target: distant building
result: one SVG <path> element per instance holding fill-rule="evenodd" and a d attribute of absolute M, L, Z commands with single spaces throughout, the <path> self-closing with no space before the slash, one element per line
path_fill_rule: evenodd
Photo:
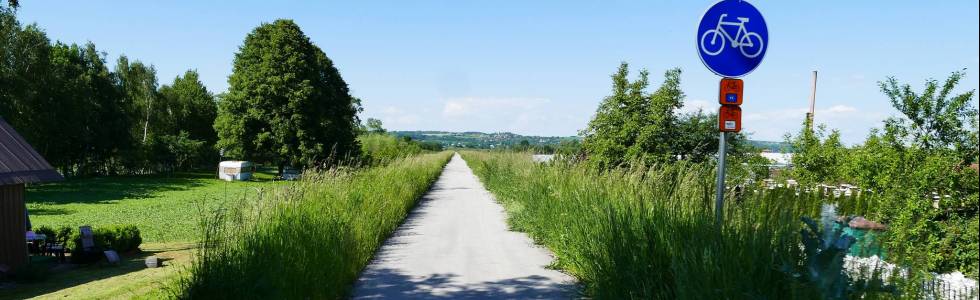
<path fill-rule="evenodd" d="M 0 272 L 15 270 L 28 262 L 28 256 L 26 240 L 27 224 L 27 216 L 26 205 L 24 197 L 26 184 L 62 180 L 62 176 L 42 157 L 4 120 L 0 117 Z"/>

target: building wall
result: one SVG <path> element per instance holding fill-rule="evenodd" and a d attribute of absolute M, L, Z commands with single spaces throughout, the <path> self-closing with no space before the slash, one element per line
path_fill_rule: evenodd
<path fill-rule="evenodd" d="M 24 192 L 24 184 L 15 184 L 13 185 L 0 185 L 0 265 L 4 265 L 9 268 L 15 269 L 27 263 L 28 259 L 25 234 L 26 230 L 26 222 Z"/>

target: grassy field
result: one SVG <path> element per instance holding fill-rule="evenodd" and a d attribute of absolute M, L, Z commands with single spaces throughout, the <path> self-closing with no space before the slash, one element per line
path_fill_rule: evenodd
<path fill-rule="evenodd" d="M 556 266 L 575 276 L 584 284 L 587 295 L 597 299 L 806 299 L 832 297 L 836 287 L 819 287 L 817 283 L 806 280 L 808 272 L 801 247 L 800 216 L 816 216 L 824 200 L 811 194 L 796 195 L 790 191 L 747 193 L 737 199 L 730 194 L 725 211 L 726 220 L 719 230 L 714 220 L 714 172 L 710 166 L 678 163 L 647 168 L 599 172 L 580 166 L 561 163 L 541 164 L 532 162 L 526 153 L 462 152 L 463 156 L 481 180 L 508 212 L 510 225 L 517 230 L 526 232 L 537 242 L 551 249 L 557 257 Z M 888 295 L 876 293 L 864 295 L 865 299 Z M 852 295 L 862 294 L 859 287 Z"/>
<path fill-rule="evenodd" d="M 88 178 L 30 186 L 25 197 L 33 226 L 45 225 L 53 227 L 68 226 L 75 228 L 84 225 L 94 226 L 118 224 L 132 224 L 138 227 L 145 242 L 194 241 L 200 232 L 199 219 L 203 211 L 211 210 L 231 200 L 238 199 L 257 192 L 261 188 L 284 183 L 271 181 L 271 175 L 267 173 L 257 175 L 257 181 L 245 182 L 228 182 L 219 180 L 213 172 L 177 173 L 171 175 L 102 177 Z"/>
<path fill-rule="evenodd" d="M 336 299 L 346 297 L 358 275 L 381 244 L 397 227 L 422 195 L 437 178 L 450 156 L 450 152 L 416 155 L 392 161 L 386 165 L 356 170 L 331 170 L 313 174 L 289 188 L 261 194 L 232 210 L 217 211 L 208 218 L 209 226 L 188 277 L 181 283 L 182 297 L 206 299 L 218 298 L 251 299 Z"/>

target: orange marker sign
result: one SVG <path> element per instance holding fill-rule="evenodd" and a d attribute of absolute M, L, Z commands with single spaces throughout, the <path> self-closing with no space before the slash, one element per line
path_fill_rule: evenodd
<path fill-rule="evenodd" d="M 739 79 L 728 78 L 724 78 L 720 81 L 719 96 L 719 104 L 726 105 L 741 105 L 743 101 L 743 81 Z"/>
<path fill-rule="evenodd" d="M 741 108 L 736 105 L 722 105 L 718 115 L 719 119 L 719 131 L 724 132 L 740 132 L 741 128 Z"/>

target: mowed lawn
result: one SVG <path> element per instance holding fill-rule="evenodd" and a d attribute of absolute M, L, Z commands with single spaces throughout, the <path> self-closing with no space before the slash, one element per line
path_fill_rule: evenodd
<path fill-rule="evenodd" d="M 188 242 L 196 240 L 199 232 L 198 220 L 205 210 L 217 208 L 223 205 L 234 205 L 244 198 L 250 198 L 262 188 L 286 183 L 273 181 L 270 173 L 258 173 L 254 181 L 240 182 L 229 182 L 218 180 L 215 172 L 194 172 L 147 176 L 117 176 L 76 179 L 27 187 L 26 202 L 33 227 L 44 225 L 53 227 L 68 226 L 75 228 L 84 225 L 99 226 L 117 224 L 133 224 L 139 228 L 144 242 L 152 243 L 169 242 Z"/>

